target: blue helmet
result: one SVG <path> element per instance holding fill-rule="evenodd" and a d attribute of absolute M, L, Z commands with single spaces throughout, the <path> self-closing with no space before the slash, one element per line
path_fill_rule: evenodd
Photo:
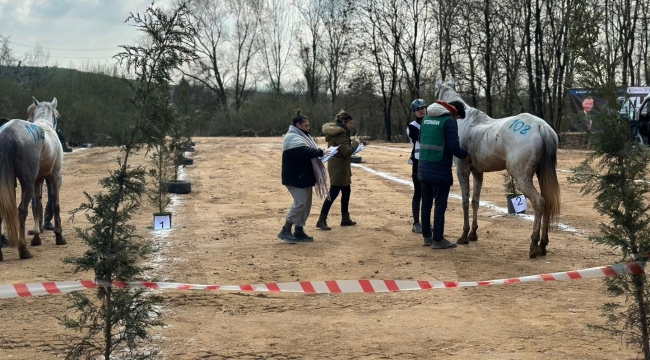
<path fill-rule="evenodd" d="M 417 99 L 413 101 L 411 105 L 412 111 L 415 111 L 420 108 L 425 107 L 427 106 L 424 100 L 422 99 Z"/>

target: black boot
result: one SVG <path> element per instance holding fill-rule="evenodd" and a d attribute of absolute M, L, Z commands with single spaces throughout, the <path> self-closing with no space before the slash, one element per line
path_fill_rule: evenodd
<path fill-rule="evenodd" d="M 331 229 L 327 224 L 326 222 L 327 216 L 326 214 L 320 214 L 319 220 L 318 221 L 316 225 L 316 227 L 322 230 L 331 230 Z"/>
<path fill-rule="evenodd" d="M 304 228 L 296 226 L 293 236 L 299 241 L 302 242 L 313 242 L 314 238 L 310 236 L 304 232 Z"/>
<path fill-rule="evenodd" d="M 288 221 L 286 221 L 281 231 L 278 235 L 278 238 L 289 244 L 294 244 L 298 242 L 298 240 L 291 232 L 291 228 L 293 224 Z"/>
<path fill-rule="evenodd" d="M 356 222 L 355 222 L 351 220 L 349 212 L 347 213 L 342 213 L 342 217 L 341 226 L 351 226 L 356 225 Z"/>

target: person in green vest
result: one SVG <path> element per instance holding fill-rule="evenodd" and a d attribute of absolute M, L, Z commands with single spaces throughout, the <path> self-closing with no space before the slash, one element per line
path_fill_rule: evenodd
<path fill-rule="evenodd" d="M 424 240 L 423 246 L 429 246 L 433 249 L 448 249 L 458 246 L 444 238 L 444 232 L 445 216 L 450 188 L 453 183 L 452 168 L 453 156 L 470 161 L 470 154 L 460 146 L 458 134 L 457 115 L 461 114 L 464 118 L 464 107 L 463 103 L 458 103 L 459 111 L 454 106 L 442 101 L 438 101 L 428 107 L 426 116 L 422 119 L 420 133 L 420 151 L 418 173 L 418 178 L 422 185 L 422 206 L 421 210 L 422 232 Z M 433 232 L 431 225 L 431 211 L 435 201 Z"/>

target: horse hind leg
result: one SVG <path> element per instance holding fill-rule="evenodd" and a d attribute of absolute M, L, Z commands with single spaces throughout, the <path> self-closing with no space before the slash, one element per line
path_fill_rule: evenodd
<path fill-rule="evenodd" d="M 55 227 L 55 231 L 56 245 L 66 245 L 67 243 L 65 239 L 62 234 L 62 227 L 60 215 L 60 192 L 61 178 L 59 177 L 56 179 L 52 179 L 50 180 L 52 195 L 52 208 L 54 215 Z"/>
<path fill-rule="evenodd" d="M 531 239 L 529 256 L 532 258 L 542 255 L 542 253 L 539 242 L 540 242 L 540 233 L 541 223 L 545 201 L 533 185 L 532 176 L 528 177 L 516 177 L 515 179 L 520 190 L 531 202 L 535 213 L 534 220 L 533 231 L 531 235 Z"/>
<path fill-rule="evenodd" d="M 30 244 L 33 246 L 39 246 L 43 243 L 40 237 L 40 233 L 42 233 L 43 214 L 42 199 L 42 191 L 43 179 L 35 181 L 34 188 L 34 195 L 32 201 L 32 212 L 35 223 L 33 230 L 32 229 L 33 237 Z"/>
<path fill-rule="evenodd" d="M 542 231 L 540 242 L 540 255 L 544 256 L 547 255 L 547 246 L 549 242 L 549 237 L 548 233 L 550 218 L 549 214 L 545 213 L 544 214 L 542 221 L 542 228 L 541 233 Z"/>
<path fill-rule="evenodd" d="M 29 259 L 33 257 L 27 248 L 25 237 L 25 231 L 26 219 L 28 214 L 28 210 L 29 204 L 32 199 L 33 195 L 33 186 L 34 181 L 25 181 L 21 180 L 20 182 L 22 191 L 21 202 L 18 208 L 19 222 L 20 226 L 19 233 L 18 245 L 19 255 L 20 259 Z"/>
<path fill-rule="evenodd" d="M 477 231 L 478 227 L 478 212 L 480 200 L 480 195 L 482 187 L 483 179 L 483 173 L 473 173 L 474 183 L 474 188 L 473 195 L 471 201 L 472 208 L 473 214 L 472 225 L 471 230 L 468 236 L 468 241 L 477 241 L 478 239 Z"/>

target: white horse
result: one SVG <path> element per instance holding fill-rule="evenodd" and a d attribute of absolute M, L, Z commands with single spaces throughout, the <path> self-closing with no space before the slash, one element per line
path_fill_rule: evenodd
<path fill-rule="evenodd" d="M 555 221 L 560 212 L 560 189 L 556 173 L 558 138 L 554 130 L 542 119 L 527 113 L 500 119 L 492 119 L 480 110 L 469 107 L 453 89 L 453 79 L 444 84 L 437 80 L 437 98 L 446 102 L 459 101 L 465 105 L 466 117 L 458 120 L 460 145 L 472 154 L 471 163 L 454 158 L 462 194 L 462 203 L 464 214 L 464 222 L 463 233 L 456 243 L 463 244 L 477 240 L 477 214 L 484 172 L 506 170 L 515 180 L 520 190 L 532 203 L 535 214 L 529 254 L 530 258 L 547 254 L 548 234 L 549 223 Z M 472 198 L 473 218 L 471 232 L 469 225 L 469 175 L 471 171 L 474 179 L 474 190 Z M 541 192 L 541 197 L 533 183 L 533 174 L 537 175 Z"/>
<path fill-rule="evenodd" d="M 27 259 L 32 257 L 26 245 L 25 236 L 25 224 L 29 204 L 35 193 L 36 204 L 33 208 L 36 223 L 34 229 L 34 236 L 31 242 L 32 246 L 41 245 L 40 232 L 40 225 L 42 221 L 42 185 L 45 178 L 50 181 L 52 190 L 56 245 L 64 245 L 66 242 L 62 235 L 59 199 L 59 193 L 62 177 L 61 172 L 63 157 L 63 150 L 55 130 L 58 113 L 56 109 L 57 101 L 55 97 L 52 102 L 39 102 L 35 99 L 36 108 L 32 122 L 17 119 L 11 120 L 0 127 L 0 221 L 5 221 L 10 245 L 19 249 L 19 255 L 21 259 Z M 20 205 L 16 207 L 16 179 L 20 182 L 22 193 Z M 0 261 L 4 259 L 0 250 Z"/>

